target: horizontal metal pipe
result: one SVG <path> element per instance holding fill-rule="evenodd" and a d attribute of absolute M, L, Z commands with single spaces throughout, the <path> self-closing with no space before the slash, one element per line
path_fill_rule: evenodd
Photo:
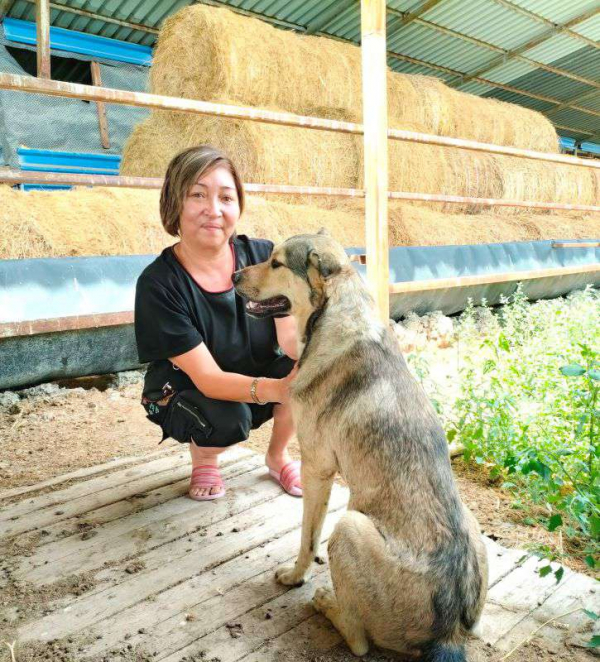
<path fill-rule="evenodd" d="M 505 156 L 511 156 L 563 164 L 596 168 L 600 168 L 600 160 L 593 161 L 561 154 L 553 154 L 499 145 L 449 137 L 445 137 L 397 129 L 388 129 L 389 138 L 424 144 L 431 144 L 440 146 L 457 147 L 473 151 L 492 153 Z"/>
<path fill-rule="evenodd" d="M 425 280 L 395 283 L 390 285 L 389 290 L 390 294 L 409 293 L 429 291 L 433 290 L 495 284 L 509 282 L 516 282 L 541 278 L 591 273 L 596 273 L 600 271 L 600 263 L 574 267 L 561 267 L 503 273 L 495 273 L 478 276 L 473 276 Z"/>
<path fill-rule="evenodd" d="M 0 181 L 9 184 L 32 183 L 134 188 L 141 189 L 161 189 L 163 180 L 160 178 L 150 178 L 51 173 L 26 172 L 8 169 L 0 170 Z M 502 199 L 495 199 L 407 192 L 388 192 L 388 198 L 412 201 L 458 204 L 479 204 L 485 206 L 499 206 L 577 211 L 600 212 L 600 206 L 570 204 Z M 284 185 L 255 184 L 244 184 L 244 190 L 250 193 L 346 197 L 365 198 L 365 191 L 361 189 L 292 186 Z"/>
<path fill-rule="evenodd" d="M 600 206 L 528 201 L 523 201 L 511 199 L 492 199 L 470 197 L 406 192 L 391 192 L 387 195 L 392 199 L 429 202 L 437 202 L 455 204 L 474 204 L 493 207 L 501 206 L 555 210 L 600 212 Z"/>
<path fill-rule="evenodd" d="M 219 116 L 237 119 L 245 119 L 286 126 L 294 126 L 354 134 L 363 134 L 363 126 L 360 124 L 238 106 L 229 105 L 108 88 L 58 81 L 42 80 L 27 76 L 0 73 L 0 89 L 42 94 L 148 108 L 186 112 L 203 115 Z M 389 128 L 387 137 L 394 139 L 498 154 L 591 168 L 600 168 L 600 161 L 592 161 L 566 155 L 545 153 L 473 141 Z"/>
<path fill-rule="evenodd" d="M 307 186 L 274 185 L 266 184 L 255 184 L 249 183 L 244 185 L 244 190 L 249 193 L 262 193 L 283 194 L 298 195 L 321 196 L 348 197 L 352 197 L 365 198 L 365 191 L 361 189 L 317 187 Z"/>
<path fill-rule="evenodd" d="M 600 248 L 600 241 L 578 241 L 556 241 L 552 242 L 552 248 L 556 249 L 573 248 Z"/>
<path fill-rule="evenodd" d="M 31 77 L 0 73 L 0 89 L 43 94 L 55 96 L 162 110 L 187 112 L 195 114 L 226 117 L 234 119 L 245 119 L 286 126 L 295 126 L 355 134 L 362 134 L 362 125 L 354 123 L 312 117 L 240 106 L 230 105 L 138 92 L 59 81 L 38 80 Z"/>
<path fill-rule="evenodd" d="M 150 178 L 108 175 L 98 175 L 71 173 L 34 172 L 0 168 L 0 181 L 10 185 L 27 183 L 28 184 L 50 184 L 84 186 L 90 186 L 143 189 L 161 189 L 163 178 Z"/>
<path fill-rule="evenodd" d="M 34 335 L 105 327 L 132 324 L 134 319 L 133 311 L 123 311 L 123 312 L 70 316 L 46 319 L 42 319 L 18 322 L 10 322 L 0 323 L 0 339 L 4 338 Z"/>

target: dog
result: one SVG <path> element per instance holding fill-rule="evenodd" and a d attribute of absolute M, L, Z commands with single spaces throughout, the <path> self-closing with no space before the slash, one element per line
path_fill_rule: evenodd
<path fill-rule="evenodd" d="M 312 604 L 334 624 L 356 656 L 367 654 L 369 643 L 431 662 L 457 662 L 465 660 L 465 642 L 479 620 L 488 587 L 486 551 L 476 519 L 461 502 L 452 473 L 445 434 L 425 393 L 409 372 L 393 332 L 379 319 L 371 296 L 340 245 L 322 231 L 315 235 L 294 236 L 275 247 L 269 261 L 237 271 L 232 278 L 237 292 L 247 300 L 247 312 L 256 317 L 292 314 L 299 328 L 299 368 L 291 390 L 291 400 L 301 452 L 304 499 L 301 546 L 295 564 L 278 568 L 276 577 L 283 585 L 298 586 L 307 581 L 316 554 L 334 477 L 339 473 L 348 485 L 350 494 L 347 511 L 336 525 L 328 543 L 329 563 L 334 591 L 317 589 Z"/>

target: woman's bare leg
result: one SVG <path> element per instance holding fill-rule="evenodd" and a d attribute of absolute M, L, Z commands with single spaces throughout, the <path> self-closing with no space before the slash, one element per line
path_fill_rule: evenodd
<path fill-rule="evenodd" d="M 274 423 L 270 442 L 266 456 L 266 463 L 269 468 L 279 473 L 284 466 L 292 460 L 288 450 L 288 445 L 295 433 L 295 427 L 292 416 L 290 404 L 276 404 L 274 407 Z"/>

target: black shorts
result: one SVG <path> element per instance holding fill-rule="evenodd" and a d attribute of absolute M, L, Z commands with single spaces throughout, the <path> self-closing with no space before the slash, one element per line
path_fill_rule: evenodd
<path fill-rule="evenodd" d="M 264 405 L 217 400 L 206 397 L 197 389 L 179 391 L 171 396 L 167 403 L 151 402 L 145 399 L 141 402 L 146 410 L 148 419 L 160 426 L 163 432 L 163 440 L 170 437 L 182 443 L 194 442 L 197 446 L 216 447 L 226 447 L 247 439 L 251 429 L 255 429 L 272 418 L 274 403 L 268 403 Z M 266 367 L 262 376 L 270 378 L 282 378 L 288 375 L 294 366 L 294 361 L 286 356 L 282 356 Z"/>

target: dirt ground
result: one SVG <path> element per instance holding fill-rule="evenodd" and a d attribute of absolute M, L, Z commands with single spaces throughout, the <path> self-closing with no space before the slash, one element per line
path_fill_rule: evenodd
<path fill-rule="evenodd" d="M 18 401 L 0 408 L 0 434 L 2 453 L 0 457 L 0 493 L 34 484 L 84 468 L 125 458 L 134 458 L 133 463 L 142 461 L 143 456 L 165 447 L 176 448 L 177 442 L 167 440 L 159 447 L 160 429 L 147 420 L 140 404 L 141 373 L 134 373 L 73 380 L 68 383 L 39 387 Z M 477 517 L 485 534 L 507 547 L 523 548 L 534 544 L 545 543 L 560 548 L 560 538 L 540 528 L 523 524 L 521 512 L 512 509 L 510 496 L 488 479 L 484 471 L 467 467 L 460 458 L 453 463 L 461 496 Z M 469 659 L 473 662 L 502 662 L 507 659 L 521 662 L 544 662 L 557 661 L 588 662 L 596 656 L 585 648 L 557 646 L 534 636 L 508 658 L 496 650 L 475 640 L 469 647 Z M 76 585 L 52 586 L 52 593 L 11 594 L 10 587 L 5 585 L 0 603 L 0 627 L 15 615 L 7 613 L 16 608 L 31 616 L 44 611 L 49 602 L 59 597 L 78 595 L 94 586 L 93 578 L 89 578 L 89 586 L 80 584 L 84 577 L 79 577 Z M 341 644 L 331 652 L 319 654 L 307 650 L 306 656 L 282 652 L 281 662 L 348 662 L 355 659 Z M 17 662 L 32 660 L 77 660 L 77 641 L 57 642 L 51 652 L 47 650 L 40 657 L 16 656 Z M 268 424 L 253 433 L 246 446 L 264 453 L 271 430 Z M 12 662 L 9 649 L 3 641 L 10 634 L 5 630 L 0 637 L 0 662 Z M 385 662 L 399 659 L 374 651 L 364 659 L 368 662 Z M 117 659 L 139 662 L 146 659 L 124 648 Z M 11 546 L 3 548 L 5 566 L 10 565 L 10 556 L 27 551 Z M 586 572 L 585 566 L 569 563 L 574 570 Z M 298 446 L 294 442 L 291 451 L 298 458 Z M 10 494 L 7 503 L 23 497 Z"/>

